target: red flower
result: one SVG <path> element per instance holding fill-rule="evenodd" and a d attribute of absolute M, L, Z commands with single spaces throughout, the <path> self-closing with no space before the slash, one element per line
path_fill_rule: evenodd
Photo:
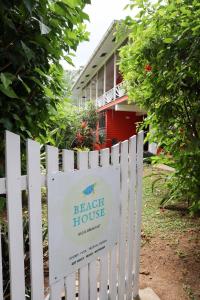
<path fill-rule="evenodd" d="M 83 129 L 86 128 L 87 124 L 86 120 L 85 122 L 84 120 L 81 124 L 81 128 Z"/>
<path fill-rule="evenodd" d="M 152 69 L 151 65 L 147 64 L 145 67 L 145 71 L 148 72 L 152 71 Z"/>
<path fill-rule="evenodd" d="M 84 138 L 79 131 L 76 136 L 76 137 L 78 141 L 78 142 L 82 143 L 84 139 Z"/>

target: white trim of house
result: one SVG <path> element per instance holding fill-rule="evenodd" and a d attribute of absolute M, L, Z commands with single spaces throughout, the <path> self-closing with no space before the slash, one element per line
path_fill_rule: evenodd
<path fill-rule="evenodd" d="M 79 94 L 79 90 L 84 89 L 91 80 L 99 71 L 106 63 L 114 53 L 127 38 L 128 36 L 128 32 L 121 37 L 117 42 L 113 42 L 114 36 L 116 32 L 116 27 L 118 23 L 119 25 L 121 21 L 115 21 L 117 20 L 113 21 L 103 38 L 98 45 L 88 62 L 77 80 L 74 84 L 72 88 L 73 97 L 75 97 L 75 95 Z M 104 53 L 104 52 L 108 53 L 104 56 L 106 57 L 101 57 L 101 54 Z M 97 65 L 96 68 L 92 68 L 93 65 Z M 90 76 L 86 78 L 85 76 L 89 74 Z M 81 84 L 82 81 L 84 81 L 84 85 L 83 83 Z M 78 90 L 76 89 L 79 88 Z"/>

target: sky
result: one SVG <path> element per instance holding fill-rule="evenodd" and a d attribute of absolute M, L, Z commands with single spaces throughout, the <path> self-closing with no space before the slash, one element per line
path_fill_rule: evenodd
<path fill-rule="evenodd" d="M 91 0 L 91 4 L 86 6 L 84 10 L 90 17 L 90 23 L 87 22 L 87 29 L 90 33 L 90 42 L 82 42 L 79 46 L 76 53 L 76 57 L 72 59 L 76 69 L 86 64 L 90 57 L 105 33 L 111 24 L 113 20 L 118 20 L 124 18 L 131 13 L 127 10 L 124 10 L 124 7 L 129 4 L 129 0 Z M 66 69 L 70 69 L 73 68 L 66 63 L 62 62 L 63 67 Z"/>

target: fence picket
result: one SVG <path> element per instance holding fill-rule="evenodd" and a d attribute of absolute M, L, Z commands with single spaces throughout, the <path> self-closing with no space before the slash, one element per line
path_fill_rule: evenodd
<path fill-rule="evenodd" d="M 31 300 L 42 300 L 44 297 L 44 285 L 43 262 L 43 249 L 42 226 L 41 196 L 40 156 L 40 145 L 36 142 L 29 140 L 27 142 L 27 164 L 28 186 L 28 195 L 29 215 L 30 247 L 30 256 L 31 278 Z"/>
<path fill-rule="evenodd" d="M 5 194 L 6 192 L 6 182 L 5 178 L 0 178 L 0 194 Z"/>
<path fill-rule="evenodd" d="M 63 163 L 62 167 L 63 165 L 63 171 L 66 172 L 74 170 L 74 151 L 69 150 L 65 150 L 65 148 L 62 152 Z"/>
<path fill-rule="evenodd" d="M 64 279 L 65 289 L 65 298 L 68 300 L 72 300 L 76 299 L 76 273 L 73 273 L 71 274 Z"/>
<path fill-rule="evenodd" d="M 111 250 L 111 254 L 110 271 L 110 281 L 109 279 L 110 287 L 110 299 L 112 300 L 116 300 L 117 294 L 118 275 L 117 258 L 118 247 L 117 245 Z M 119 164 L 119 144 L 115 145 L 114 145 L 111 150 L 111 162 L 113 166 L 118 166 Z"/>
<path fill-rule="evenodd" d="M 79 297 L 80 300 L 88 300 L 89 298 L 89 285 L 88 268 L 88 264 L 80 269 L 80 276 Z M 87 170 L 88 168 L 88 152 L 78 152 L 77 158 L 78 168 L 80 170 Z"/>
<path fill-rule="evenodd" d="M 127 264 L 128 268 L 127 273 L 127 300 L 132 300 L 132 296 L 133 274 L 133 265 L 135 242 L 135 202 L 136 180 L 136 136 L 133 136 L 129 141 L 129 199 L 128 220 L 128 249 Z"/>
<path fill-rule="evenodd" d="M 65 279 L 61 280 L 55 283 L 50 286 L 50 300 L 60 300 L 61 298 L 61 294 L 64 289 L 64 280 Z"/>
<path fill-rule="evenodd" d="M 8 219 L 9 241 L 9 249 L 10 269 L 11 291 L 11 300 L 25 300 L 25 286 L 24 263 L 23 233 L 23 225 L 21 193 L 21 172 L 20 149 L 20 137 L 17 135 L 10 132 L 6 131 L 6 179 L 7 199 Z"/>
<path fill-rule="evenodd" d="M 47 174 L 58 172 L 59 168 L 58 170 L 58 162 L 59 164 L 58 157 L 58 148 L 51 146 L 47 145 L 46 148 L 46 164 Z"/>
<path fill-rule="evenodd" d="M 136 225 L 135 246 L 135 257 L 134 278 L 133 293 L 133 297 L 134 297 L 138 296 L 139 288 L 139 274 L 140 258 L 141 238 L 141 228 L 142 208 L 142 186 L 143 166 L 143 141 L 144 135 L 142 130 L 138 135 L 137 138 L 137 161 L 136 159 L 137 165 L 137 177 L 136 202 L 136 213 L 137 211 L 136 220 Z"/>
<path fill-rule="evenodd" d="M 92 168 L 97 168 L 98 166 L 99 156 L 99 152 L 97 151 L 90 151 L 89 154 L 89 167 Z"/>
<path fill-rule="evenodd" d="M 67 300 L 73 300 L 75 299 L 76 289 L 76 273 L 73 273 L 66 277 L 65 279 L 65 296 L 67 296 Z M 67 150 L 63 150 L 62 154 L 63 160 L 63 171 L 66 172 L 74 170 L 74 151 Z"/>
<path fill-rule="evenodd" d="M 100 300 L 104 300 L 108 299 L 108 276 L 109 278 L 108 271 L 109 269 L 108 264 L 109 260 L 108 259 L 108 254 L 104 254 L 100 259 L 100 285 L 99 296 Z M 108 148 L 106 149 L 101 150 L 101 158 L 100 163 L 102 167 L 107 167 L 109 166 L 109 162 L 110 156 L 109 150 Z"/>
<path fill-rule="evenodd" d="M 50 146 L 46 146 L 46 160 L 47 174 L 51 174 L 57 172 L 58 172 L 58 162 L 59 164 L 58 157 L 58 149 L 54 147 Z M 61 298 L 61 293 L 63 292 L 64 288 L 64 279 L 55 283 L 50 286 L 50 300 L 60 300 Z"/>
<path fill-rule="evenodd" d="M 2 271 L 2 251 L 1 236 L 1 225 L 0 227 L 0 300 L 3 300 L 3 278 L 2 274 L 3 276 Z"/>
<path fill-rule="evenodd" d="M 95 260 L 89 264 L 89 299 L 97 299 L 97 261 Z M 99 152 L 97 151 L 90 151 L 89 154 L 89 166 L 92 170 L 92 168 L 97 168 L 98 166 L 99 156 Z"/>
<path fill-rule="evenodd" d="M 119 299 L 124 299 L 125 291 L 125 277 L 126 271 L 125 273 L 126 267 L 126 230 L 127 226 L 128 198 L 128 141 L 125 141 L 121 143 L 121 194 L 121 215 L 120 220 L 121 222 L 119 246 L 119 292 L 118 290 L 119 295 Z"/>

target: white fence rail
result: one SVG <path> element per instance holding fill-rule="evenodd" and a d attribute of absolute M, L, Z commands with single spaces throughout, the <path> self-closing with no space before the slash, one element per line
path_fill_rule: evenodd
<path fill-rule="evenodd" d="M 46 175 L 58 172 L 70 172 L 77 168 L 83 170 L 90 168 L 104 168 L 110 165 L 120 166 L 121 174 L 121 201 L 120 236 L 119 242 L 110 252 L 80 269 L 79 272 L 72 274 L 49 287 L 50 295 L 50 300 L 61 300 L 64 294 L 67 300 L 77 299 L 84 300 L 117 300 L 130 300 L 138 295 L 140 245 L 141 237 L 142 183 L 143 157 L 143 132 L 120 144 L 113 146 L 110 153 L 110 149 L 104 149 L 100 151 L 83 152 L 77 153 L 77 164 L 75 168 L 75 152 L 67 150 L 62 150 L 62 159 L 59 159 L 59 149 L 50 146 L 46 146 L 46 173 L 41 175 L 40 164 L 40 146 L 36 141 L 27 140 L 27 175 L 21 175 L 21 161 L 20 136 L 6 131 L 6 178 L 0 178 L 0 194 L 6 194 L 7 204 L 7 217 L 9 233 L 9 255 L 10 277 L 10 300 L 26 300 L 25 288 L 28 283 L 31 287 L 31 300 L 43 300 L 46 296 L 44 290 L 48 287 L 47 280 L 44 275 L 43 260 L 42 221 L 42 211 L 41 188 L 46 186 Z M 23 190 L 27 191 L 28 197 L 30 260 L 30 283 L 25 280 L 24 256 L 23 218 L 22 195 Z M 0 242 L 0 300 L 4 300 L 2 262 L 4 254 L 1 250 Z M 59 166 L 62 160 L 62 168 Z"/>

